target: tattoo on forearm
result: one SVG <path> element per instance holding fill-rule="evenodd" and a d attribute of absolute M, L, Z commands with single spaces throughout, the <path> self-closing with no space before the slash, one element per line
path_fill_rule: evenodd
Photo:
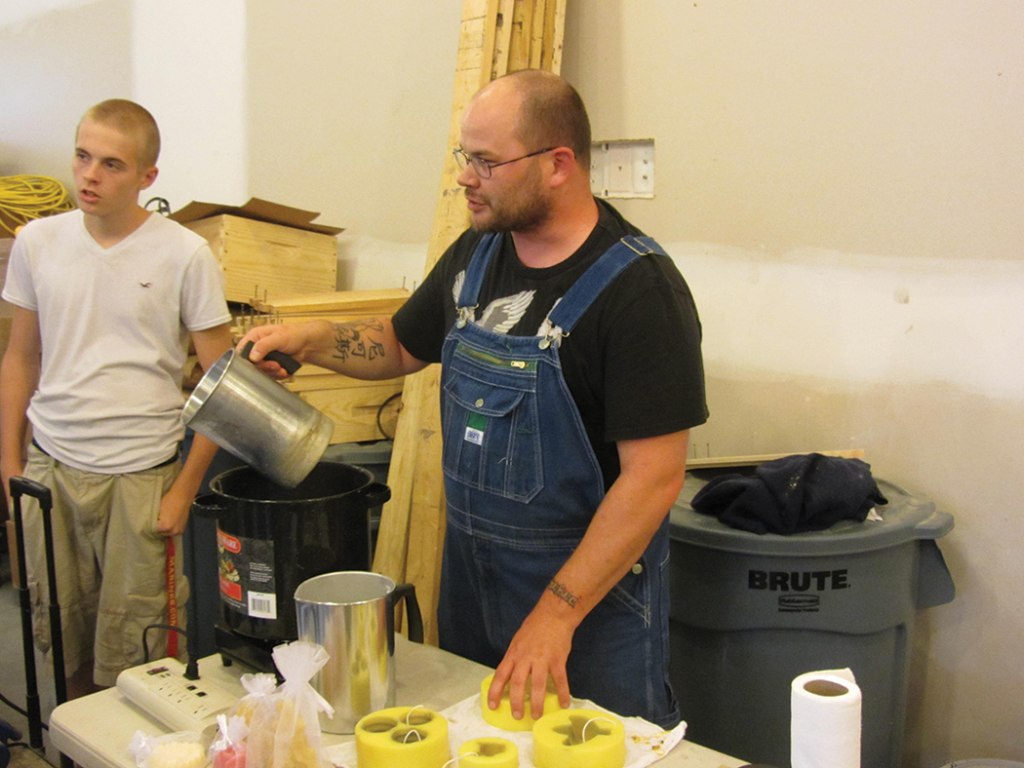
<path fill-rule="evenodd" d="M 385 349 L 382 343 L 371 336 L 368 332 L 373 331 L 383 332 L 383 324 L 378 320 L 364 320 L 347 323 L 335 323 L 335 357 L 344 361 L 350 358 L 363 358 L 369 361 L 385 356 Z"/>
<path fill-rule="evenodd" d="M 552 593 L 572 607 L 575 607 L 579 597 L 573 594 L 562 584 L 556 580 L 552 580 L 549 584 L 547 588 Z"/>

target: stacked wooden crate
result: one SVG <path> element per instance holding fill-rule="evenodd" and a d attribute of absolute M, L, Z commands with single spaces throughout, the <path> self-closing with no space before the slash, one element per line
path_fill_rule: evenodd
<path fill-rule="evenodd" d="M 289 297 L 335 290 L 337 277 L 337 236 L 342 228 L 311 223 L 319 214 L 254 198 L 239 207 L 193 201 L 169 217 L 205 238 L 222 268 L 228 301 L 248 304 L 257 296 L 272 298 Z"/>
<path fill-rule="evenodd" d="M 335 429 L 331 443 L 354 442 L 395 437 L 404 379 L 398 378 L 380 381 L 357 380 L 314 365 L 304 365 L 284 384 L 334 421 Z M 239 333 L 243 334 L 253 325 L 300 322 L 314 320 L 345 322 L 367 317 L 390 317 L 408 298 L 409 292 L 403 289 L 342 291 L 281 298 L 273 301 L 256 299 L 253 303 L 254 313 L 238 318 Z"/>

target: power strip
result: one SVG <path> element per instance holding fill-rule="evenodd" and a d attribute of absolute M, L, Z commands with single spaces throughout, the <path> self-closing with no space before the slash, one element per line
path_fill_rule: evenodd
<path fill-rule="evenodd" d="M 174 658 L 165 658 L 125 670 L 119 674 L 116 685 L 119 692 L 131 702 L 174 731 L 189 731 L 202 732 L 216 723 L 216 715 L 225 712 L 238 701 L 238 697 L 206 680 L 189 680 L 184 677 L 185 666 Z"/>

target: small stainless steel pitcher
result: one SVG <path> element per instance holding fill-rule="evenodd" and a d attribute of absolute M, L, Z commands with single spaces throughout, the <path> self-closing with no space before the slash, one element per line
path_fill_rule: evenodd
<path fill-rule="evenodd" d="M 413 584 L 396 585 L 390 578 L 373 572 L 348 571 L 323 574 L 304 581 L 295 592 L 299 639 L 322 645 L 331 658 L 310 683 L 334 708 L 333 718 L 320 713 L 321 730 L 335 734 L 352 734 L 358 720 L 369 713 L 394 706 L 396 693 L 394 654 L 394 606 L 404 597 L 409 619 L 409 639 L 418 642 L 424 641 L 422 620 Z"/>
<path fill-rule="evenodd" d="M 186 403 L 182 415 L 182 422 L 244 461 L 265 476 L 285 487 L 294 488 L 309 474 L 321 458 L 334 432 L 334 422 L 294 393 L 262 373 L 243 355 L 231 350 L 225 352 L 203 377 Z M 298 363 L 277 353 L 275 360 L 288 359 L 297 369 Z"/>

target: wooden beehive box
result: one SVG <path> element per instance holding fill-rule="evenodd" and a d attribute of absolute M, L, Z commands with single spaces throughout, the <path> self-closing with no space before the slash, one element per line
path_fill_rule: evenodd
<path fill-rule="evenodd" d="M 221 215 L 184 225 L 206 238 L 223 271 L 227 301 L 240 302 L 250 301 L 254 295 L 289 295 L 321 292 L 335 288 L 337 269 L 337 243 L 334 237 L 274 224 L 227 215 Z"/>
<path fill-rule="evenodd" d="M 337 235 L 342 229 L 310 223 L 319 214 L 254 199 L 242 207 L 193 202 L 170 217 L 205 238 L 222 268 L 228 301 L 246 303 L 258 296 L 270 298 L 335 291 L 337 275 Z"/>
<path fill-rule="evenodd" d="M 400 409 L 404 378 L 376 381 L 354 379 L 314 365 L 306 364 L 285 382 L 285 386 L 331 418 L 336 427 L 330 443 L 367 441 L 394 436 Z M 304 296 L 289 296 L 277 301 L 255 301 L 256 315 L 240 318 L 243 332 L 252 324 L 301 322 L 317 319 L 333 322 L 344 322 L 367 317 L 390 317 L 408 298 L 409 292 L 404 289 L 329 292 Z"/>
<path fill-rule="evenodd" d="M 350 378 L 316 366 L 304 365 L 284 386 L 297 393 L 307 402 L 331 418 L 336 427 L 329 443 L 356 442 L 394 437 L 401 404 L 400 398 L 405 378 L 377 381 L 367 381 Z"/>

